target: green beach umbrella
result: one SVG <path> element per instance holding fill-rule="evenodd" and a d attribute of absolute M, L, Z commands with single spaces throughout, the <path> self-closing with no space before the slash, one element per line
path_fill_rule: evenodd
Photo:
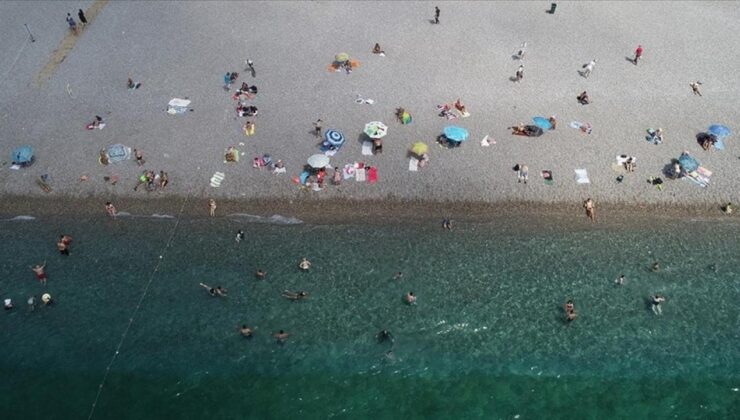
<path fill-rule="evenodd" d="M 412 145 L 411 149 L 412 153 L 416 154 L 416 155 L 420 156 L 428 151 L 428 145 L 422 142 L 417 142 Z"/>
<path fill-rule="evenodd" d="M 350 59 L 350 55 L 346 53 L 337 53 L 335 57 L 335 61 L 340 62 L 344 62 Z"/>
<path fill-rule="evenodd" d="M 373 121 L 366 124 L 364 129 L 364 133 L 369 137 L 373 139 L 378 139 L 384 137 L 387 133 L 388 127 L 381 122 L 377 121 Z"/>

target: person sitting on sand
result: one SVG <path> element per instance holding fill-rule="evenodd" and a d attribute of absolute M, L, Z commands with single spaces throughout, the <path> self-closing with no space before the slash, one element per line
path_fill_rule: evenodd
<path fill-rule="evenodd" d="M 246 325 L 242 325 L 239 329 L 241 335 L 246 338 L 249 338 L 253 337 L 253 330 L 249 327 Z"/>
<path fill-rule="evenodd" d="M 428 165 L 429 161 L 429 156 L 427 153 L 423 153 L 420 157 L 420 159 L 418 165 L 418 166 L 423 168 L 424 167 Z"/>
<path fill-rule="evenodd" d="M 225 151 L 225 153 L 224 158 L 226 162 L 236 162 L 238 161 L 237 157 L 239 152 L 237 150 L 234 146 L 229 146 Z"/>
<path fill-rule="evenodd" d="M 724 214 L 728 215 L 732 214 L 733 210 L 733 206 L 731 202 L 729 202 L 724 206 L 722 206 L 721 210 L 722 210 Z"/>
<path fill-rule="evenodd" d="M 226 289 L 225 289 L 220 286 L 218 286 L 214 288 L 203 283 L 200 283 L 201 286 L 208 290 L 209 294 L 214 297 L 226 297 L 227 293 Z"/>
<path fill-rule="evenodd" d="M 417 297 L 416 299 L 416 297 L 412 291 L 409 291 L 404 297 L 405 302 L 410 305 L 412 305 L 416 304 Z"/>
<path fill-rule="evenodd" d="M 385 53 L 381 48 L 379 44 L 380 43 L 376 43 L 372 50 L 373 54 L 380 54 L 384 55 Z"/>
<path fill-rule="evenodd" d="M 677 161 L 675 161 L 672 166 L 671 174 L 671 178 L 673 179 L 677 179 L 681 177 L 682 171 L 680 163 Z"/>
<path fill-rule="evenodd" d="M 467 114 L 466 108 L 464 104 L 462 103 L 460 98 L 458 98 L 454 104 L 454 106 L 460 113 L 464 115 Z"/>
<path fill-rule="evenodd" d="M 288 290 L 285 290 L 281 296 L 289 300 L 295 301 L 307 299 L 309 295 L 308 292 L 302 291 L 297 292 L 293 292 Z"/>
<path fill-rule="evenodd" d="M 550 122 L 551 126 L 550 130 L 555 130 L 557 126 L 557 121 L 555 115 L 553 115 L 549 117 L 548 121 Z"/>
<path fill-rule="evenodd" d="M 634 158 L 632 157 L 628 157 L 626 161 L 624 163 L 625 170 L 628 172 L 633 172 L 635 168 Z"/>
<path fill-rule="evenodd" d="M 308 259 L 304 257 L 299 263 L 299 268 L 304 271 L 308 271 L 311 267 L 311 263 Z"/>
<path fill-rule="evenodd" d="M 587 93 L 587 91 L 584 91 L 579 95 L 577 97 L 578 102 L 582 105 L 586 105 L 590 103 L 590 99 Z"/>

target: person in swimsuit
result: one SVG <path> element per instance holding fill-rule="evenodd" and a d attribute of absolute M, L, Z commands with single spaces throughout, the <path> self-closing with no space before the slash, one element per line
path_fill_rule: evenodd
<path fill-rule="evenodd" d="M 236 242 L 240 242 L 245 239 L 245 233 L 242 231 L 244 230 L 238 230 L 236 234 L 235 240 Z"/>
<path fill-rule="evenodd" d="M 417 299 L 413 292 L 411 291 L 404 296 L 404 299 L 408 305 L 414 305 L 415 304 Z"/>
<path fill-rule="evenodd" d="M 258 280 L 262 280 L 266 278 L 267 273 L 263 270 L 261 269 L 257 269 L 255 273 L 255 275 Z"/>
<path fill-rule="evenodd" d="M 249 338 L 253 337 L 253 330 L 249 327 L 246 325 L 242 325 L 239 329 L 241 335 L 246 338 Z"/>
<path fill-rule="evenodd" d="M 292 292 L 287 290 L 283 292 L 282 296 L 287 299 L 294 301 L 302 300 L 307 299 L 309 295 L 308 292 L 302 291 L 296 292 Z"/>
<path fill-rule="evenodd" d="M 220 286 L 218 286 L 214 288 L 210 286 L 203 283 L 200 283 L 201 286 L 208 290 L 208 292 L 211 296 L 216 297 L 226 297 L 227 295 L 227 291 Z"/>
<path fill-rule="evenodd" d="M 61 234 L 60 239 L 57 243 L 57 248 L 61 255 L 64 255 L 69 256 L 70 254 L 70 246 L 72 239 L 70 236 L 66 235 L 62 235 Z"/>
<path fill-rule="evenodd" d="M 657 272 L 661 269 L 660 268 L 659 262 L 655 261 L 651 267 L 651 271 L 653 272 Z"/>
<path fill-rule="evenodd" d="M 587 217 L 591 220 L 589 221 L 595 222 L 595 206 L 593 200 L 589 198 L 583 202 L 583 207 L 585 210 Z"/>
<path fill-rule="evenodd" d="M 217 207 L 216 202 L 214 199 L 209 199 L 209 205 L 208 203 L 209 209 L 209 213 L 211 217 L 214 217 L 215 216 L 215 212 Z"/>
<path fill-rule="evenodd" d="M 565 305 L 564 308 L 566 315 L 566 321 L 569 322 L 575 320 L 577 316 L 575 311 L 574 304 L 572 300 L 568 300 Z"/>
<path fill-rule="evenodd" d="M 113 204 L 110 202 L 106 202 L 105 207 L 107 213 L 110 217 L 114 217 L 115 218 L 117 214 L 117 211 Z"/>
<path fill-rule="evenodd" d="M 623 285 L 625 281 L 625 277 L 624 274 L 621 274 L 619 278 L 615 280 L 615 283 L 619 285 Z"/>
<path fill-rule="evenodd" d="M 666 300 L 663 296 L 657 294 L 653 296 L 651 300 L 652 304 L 651 306 L 653 311 L 656 315 L 660 315 L 662 314 L 662 310 L 660 304 Z"/>
<path fill-rule="evenodd" d="M 382 330 L 376 334 L 376 338 L 379 343 L 383 343 L 383 342 L 387 341 L 391 342 L 392 345 L 394 341 L 394 339 L 392 335 L 388 330 L 384 329 Z"/>
<path fill-rule="evenodd" d="M 311 266 L 311 262 L 306 258 L 304 257 L 299 264 L 299 268 L 304 271 L 308 271 L 309 270 Z"/>
<path fill-rule="evenodd" d="M 276 339 L 278 343 L 282 344 L 286 341 L 289 336 L 289 334 L 283 330 L 278 330 L 280 331 L 272 335 Z"/>
<path fill-rule="evenodd" d="M 44 270 L 46 265 L 46 261 L 44 261 L 44 263 L 40 265 L 37 264 L 37 265 L 30 268 L 33 270 L 41 284 L 46 285 L 47 281 L 47 276 Z"/>

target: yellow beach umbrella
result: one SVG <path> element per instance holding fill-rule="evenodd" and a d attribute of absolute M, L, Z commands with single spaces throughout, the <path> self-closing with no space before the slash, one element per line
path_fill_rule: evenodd
<path fill-rule="evenodd" d="M 344 62 L 350 59 L 350 58 L 349 54 L 345 53 L 338 53 L 337 55 L 336 53 L 335 60 L 337 62 Z"/>
<path fill-rule="evenodd" d="M 428 151 L 428 147 L 425 143 L 421 142 L 417 142 L 412 145 L 411 150 L 413 153 L 420 156 Z"/>

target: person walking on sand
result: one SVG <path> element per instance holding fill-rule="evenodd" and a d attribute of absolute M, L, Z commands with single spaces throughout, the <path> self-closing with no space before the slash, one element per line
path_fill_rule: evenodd
<path fill-rule="evenodd" d="M 701 91 L 700 93 L 699 86 L 703 84 L 699 81 L 695 81 L 695 82 L 690 83 L 690 87 L 691 87 L 694 94 L 695 95 L 702 96 Z"/>
<path fill-rule="evenodd" d="M 208 203 L 209 211 L 209 215 L 212 217 L 214 217 L 217 206 L 216 201 L 213 199 L 209 199 L 209 205 Z"/>
<path fill-rule="evenodd" d="M 105 207 L 107 214 L 111 217 L 115 218 L 117 214 L 117 211 L 114 205 L 110 202 L 106 202 Z"/>
<path fill-rule="evenodd" d="M 528 178 L 528 169 L 527 165 L 523 165 L 521 164 L 519 165 L 518 178 L 518 183 L 524 182 L 524 184 L 527 184 Z"/>
<path fill-rule="evenodd" d="M 595 222 L 595 205 L 591 198 L 589 198 L 583 202 L 583 207 L 585 210 L 587 217 L 591 220 L 589 221 Z"/>
<path fill-rule="evenodd" d="M 82 9 L 78 9 L 78 17 L 82 26 L 86 26 L 88 22 L 87 21 L 86 17 Z"/>
<path fill-rule="evenodd" d="M 38 264 L 35 266 L 30 267 L 35 274 L 37 278 L 42 285 L 46 285 L 48 279 L 44 269 L 46 265 L 46 261 L 45 260 L 43 264 Z"/>
<path fill-rule="evenodd" d="M 320 138 L 322 133 L 322 120 L 318 118 L 316 122 L 314 122 L 314 135 L 318 138 Z"/>
<path fill-rule="evenodd" d="M 594 59 L 588 63 L 583 66 L 584 69 L 582 73 L 583 77 L 588 78 L 593 70 L 598 60 Z"/>
<path fill-rule="evenodd" d="M 523 60 L 526 51 L 527 43 L 528 42 L 523 42 L 515 55 L 517 59 L 522 60 Z"/>
<path fill-rule="evenodd" d="M 434 22 L 435 24 L 439 24 L 440 10 L 436 5 L 435 7 L 435 11 Z"/>
<path fill-rule="evenodd" d="M 635 56 L 633 60 L 633 64 L 636 65 L 638 64 L 638 60 L 641 58 L 643 51 L 643 49 L 641 45 L 638 45 L 637 49 L 635 51 Z"/>
<path fill-rule="evenodd" d="M 141 166 L 145 164 L 145 161 L 143 157 L 143 152 L 137 149 L 134 149 L 134 155 L 138 166 Z"/>
<path fill-rule="evenodd" d="M 515 79 L 516 77 L 516 82 L 519 83 L 523 78 L 523 71 L 524 73 L 523 65 L 520 65 L 516 72 Z"/>
<path fill-rule="evenodd" d="M 68 24 L 71 31 L 76 35 L 78 35 L 78 29 L 77 24 L 73 17 L 72 17 L 70 13 L 67 13 L 66 20 Z"/>
<path fill-rule="evenodd" d="M 164 190 L 168 183 L 168 175 L 166 172 L 162 171 L 160 171 L 159 178 L 159 182 L 160 190 Z"/>

